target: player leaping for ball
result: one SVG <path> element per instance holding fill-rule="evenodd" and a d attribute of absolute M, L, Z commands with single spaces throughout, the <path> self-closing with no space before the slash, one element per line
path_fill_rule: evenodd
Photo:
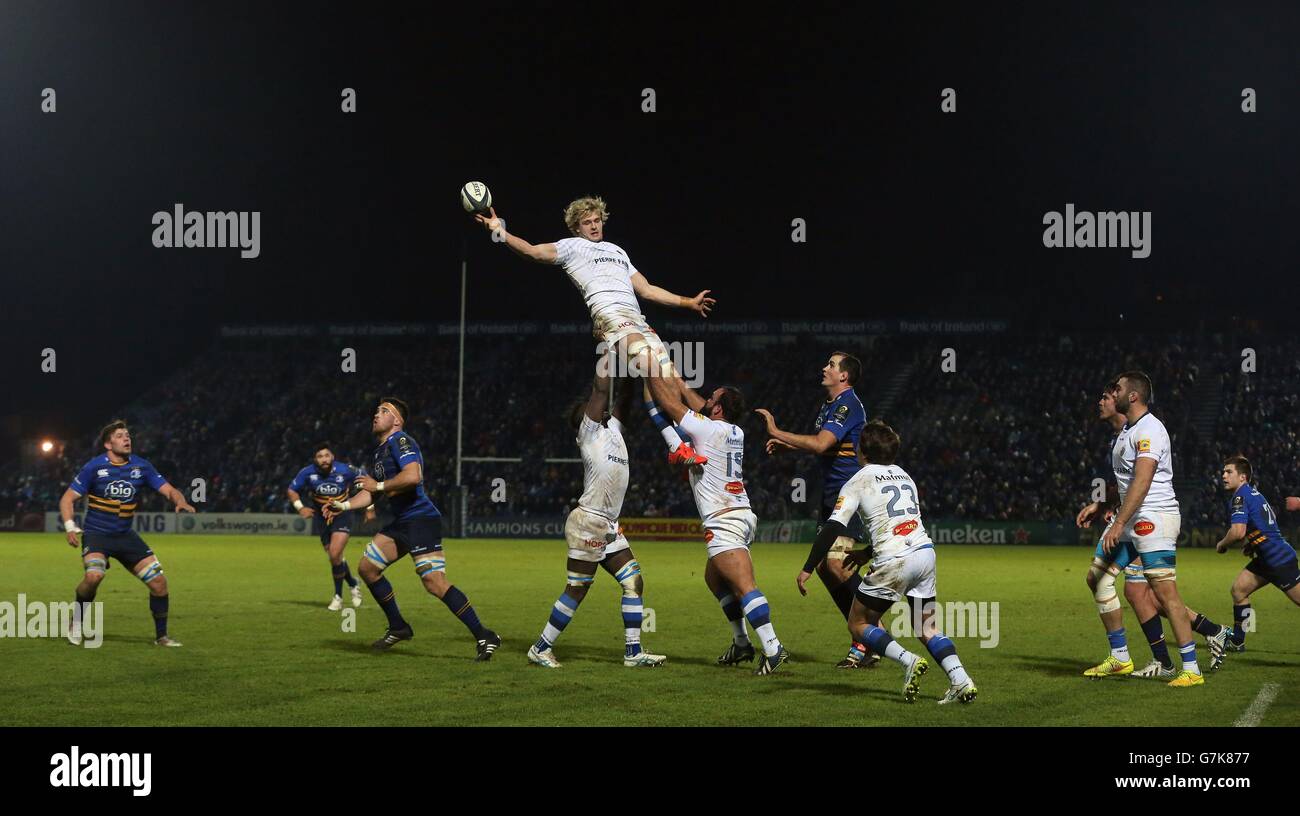
<path fill-rule="evenodd" d="M 638 297 L 661 305 L 692 310 L 706 318 L 716 302 L 706 289 L 692 298 L 674 294 L 650 283 L 632 264 L 626 252 L 615 244 L 604 240 L 603 227 L 608 218 L 605 201 L 598 197 L 584 197 L 573 201 L 565 208 L 564 221 L 573 236 L 553 243 L 532 244 L 506 231 L 505 221 L 491 209 L 488 215 L 476 214 L 475 219 L 516 254 L 539 263 L 562 266 L 571 281 L 582 294 L 591 314 L 594 335 L 605 343 L 608 349 L 619 349 L 648 375 L 657 374 L 681 381 L 665 346 L 641 312 Z M 669 448 L 668 461 L 673 464 L 697 465 L 705 463 L 687 439 L 655 413 L 648 401 L 647 409 Z"/>
<path fill-rule="evenodd" d="M 856 512 L 870 537 L 871 549 L 854 550 L 846 555 L 846 567 L 871 558 L 872 571 L 859 583 L 847 624 L 852 637 L 868 644 L 875 652 L 900 663 L 904 668 L 903 698 L 907 702 L 914 702 L 919 693 L 919 678 L 929 669 L 926 659 L 903 648 L 879 623 L 882 615 L 906 595 L 918 637 L 949 676 L 950 687 L 938 704 L 974 702 L 978 690 L 963 665 L 952 642 L 939 630 L 935 618 L 937 589 L 934 545 L 925 530 L 920 515 L 919 492 L 910 476 L 895 463 L 901 441 L 898 433 L 878 418 L 864 425 L 857 447 L 861 468 L 840 490 L 832 513 L 823 526 L 797 580 L 799 592 L 806 595 L 805 584 L 839 537 L 848 535 L 848 524 Z"/>
<path fill-rule="evenodd" d="M 644 586 L 640 567 L 618 523 L 629 479 L 628 451 L 622 435 L 622 420 L 627 414 L 636 391 L 625 387 L 608 417 L 610 378 L 598 373 L 588 399 L 574 406 L 571 421 L 584 466 L 584 491 L 576 507 L 570 512 L 565 525 L 568 552 L 566 588 L 554 604 L 547 624 L 528 654 L 529 661 L 547 668 L 561 667 L 551 648 L 568 624 L 592 585 L 598 564 L 618 581 L 622 590 L 621 608 L 625 637 L 624 667 L 654 667 L 662 664 L 667 657 L 643 652 L 640 642 Z"/>
<path fill-rule="evenodd" d="M 761 640 L 764 655 L 753 674 L 766 675 L 774 672 L 789 659 L 789 654 L 771 626 L 769 602 L 756 585 L 749 547 L 755 535 L 757 521 L 743 483 L 744 432 L 738 425 L 746 412 L 743 394 L 736 387 L 726 386 L 715 389 L 706 401 L 679 380 L 676 398 L 660 395 L 659 408 L 691 437 L 707 459 L 706 465 L 689 467 L 690 482 L 705 533 L 708 560 L 704 577 L 732 627 L 733 642 L 717 661 L 721 666 L 754 660 L 755 652 L 744 627 L 747 619 Z M 652 377 L 651 382 L 671 384 L 666 378 Z"/>
<path fill-rule="evenodd" d="M 483 626 L 465 594 L 448 581 L 442 544 L 441 514 L 425 492 L 423 482 L 423 458 L 419 446 L 403 429 L 409 417 L 409 410 L 403 401 L 394 397 L 383 397 L 376 410 L 372 422 L 372 430 L 378 444 L 373 457 L 372 475 L 359 476 L 354 483 L 359 489 L 350 500 L 335 499 L 325 506 L 326 521 L 332 521 L 338 514 L 373 504 L 373 496 L 387 495 L 394 520 L 378 532 L 365 549 L 358 571 L 389 621 L 385 636 L 372 644 L 375 650 L 387 650 L 399 642 L 413 638 L 413 630 L 400 613 L 392 586 L 383 574 L 389 564 L 410 553 L 417 574 L 428 592 L 441 600 L 466 627 L 477 642 L 477 661 L 489 661 L 502 641 L 493 631 Z"/>
<path fill-rule="evenodd" d="M 75 646 L 82 642 L 80 627 L 85 604 L 93 601 L 109 566 L 108 557 L 114 558 L 145 584 L 149 591 L 149 608 L 155 624 L 155 645 L 179 648 L 182 644 L 168 636 L 169 590 L 161 564 L 151 549 L 131 527 L 142 487 L 146 484 L 172 502 L 178 512 L 195 512 L 182 493 L 163 478 L 150 462 L 133 454 L 130 433 L 124 420 L 115 420 L 101 431 L 99 440 L 105 452 L 86 463 L 60 499 L 59 506 L 69 545 L 80 546 L 83 560 L 84 578 L 76 588 L 73 623 L 66 636 Z M 84 531 L 77 527 L 74 517 L 74 503 L 83 496 L 88 500 Z"/>

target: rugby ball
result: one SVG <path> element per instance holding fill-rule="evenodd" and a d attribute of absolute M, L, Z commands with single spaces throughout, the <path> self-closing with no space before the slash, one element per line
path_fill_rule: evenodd
<path fill-rule="evenodd" d="M 467 183 L 461 188 L 460 195 L 462 206 L 467 213 L 474 213 L 487 214 L 492 204 L 492 196 L 487 186 L 481 182 L 472 181 Z"/>

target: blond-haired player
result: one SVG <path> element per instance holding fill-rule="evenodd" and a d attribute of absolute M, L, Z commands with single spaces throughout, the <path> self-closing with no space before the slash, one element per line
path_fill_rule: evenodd
<path fill-rule="evenodd" d="M 604 239 L 603 229 L 609 215 L 604 199 L 589 196 L 574 200 L 564 210 L 564 221 L 572 236 L 552 243 L 533 244 L 507 231 L 505 221 L 491 207 L 488 215 L 476 214 L 475 219 L 493 234 L 493 240 L 504 243 L 517 255 L 539 263 L 562 266 L 571 281 L 582 294 L 593 320 L 593 334 L 611 350 L 617 349 L 645 373 L 681 381 L 662 341 L 641 312 L 638 297 L 660 305 L 691 310 L 706 318 L 716 302 L 705 289 L 692 298 L 678 295 L 652 284 L 638 271 L 622 248 Z M 682 435 L 659 416 L 652 402 L 647 402 L 647 409 L 669 448 L 669 462 L 675 464 L 703 464 L 703 460 Z"/>

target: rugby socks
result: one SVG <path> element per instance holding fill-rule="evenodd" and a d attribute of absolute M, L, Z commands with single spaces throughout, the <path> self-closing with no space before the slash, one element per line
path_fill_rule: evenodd
<path fill-rule="evenodd" d="M 535 646 L 539 652 L 550 649 L 571 620 L 581 602 L 581 598 L 573 598 L 566 593 L 561 595 L 554 605 L 547 623 Z"/>
<path fill-rule="evenodd" d="M 80 589 L 75 592 L 74 613 L 74 622 L 79 623 L 84 620 L 86 610 L 85 605 L 93 601 L 95 596 L 95 591 L 92 589 L 88 595 L 83 595 Z"/>
<path fill-rule="evenodd" d="M 961 687 L 969 683 L 970 679 L 957 655 L 955 647 L 951 640 L 940 633 L 929 639 L 925 644 L 930 653 L 943 668 L 948 675 L 952 686 Z"/>
<path fill-rule="evenodd" d="M 343 576 L 349 587 L 355 588 L 358 582 L 351 572 L 346 559 L 342 559 L 340 565 L 343 571 Z M 337 590 L 335 594 L 340 594 Z"/>
<path fill-rule="evenodd" d="M 767 600 L 760 590 L 756 588 L 741 598 L 741 605 L 745 616 L 761 640 L 764 654 L 769 657 L 775 657 L 779 652 L 781 644 L 770 621 L 770 609 Z"/>
<path fill-rule="evenodd" d="M 476 639 L 480 638 L 484 629 L 474 609 L 465 594 L 454 586 L 449 586 L 441 599 L 448 608 L 468 629 Z"/>
<path fill-rule="evenodd" d="M 395 593 L 389 581 L 381 575 L 375 582 L 368 585 L 372 595 L 387 617 L 389 630 L 408 628 L 408 624 L 402 616 L 395 600 Z"/>
<path fill-rule="evenodd" d="M 1122 662 L 1129 662 L 1131 658 L 1127 645 L 1125 628 L 1121 627 L 1120 629 L 1107 633 L 1112 656 L 1116 659 Z"/>
<path fill-rule="evenodd" d="M 342 564 L 332 565 L 332 573 L 334 589 L 333 594 L 337 596 L 341 595 L 342 587 L 346 566 Z"/>
<path fill-rule="evenodd" d="M 745 627 L 745 620 L 742 608 L 732 594 L 725 593 L 716 596 L 719 603 L 732 628 L 733 634 L 733 642 L 737 645 L 746 645 L 750 643 Z"/>
<path fill-rule="evenodd" d="M 1141 627 L 1148 641 L 1154 658 L 1166 669 L 1171 668 L 1173 664 L 1164 639 L 1163 628 L 1159 613 L 1148 620 L 1141 623 Z"/>
<path fill-rule="evenodd" d="M 869 624 L 861 633 L 861 640 L 871 647 L 873 651 L 906 666 L 911 663 L 906 658 L 911 654 L 900 645 L 881 627 Z"/>
<path fill-rule="evenodd" d="M 1239 646 L 1244 644 L 1246 634 L 1244 628 L 1244 622 L 1252 616 L 1253 612 L 1250 604 L 1233 605 L 1233 614 L 1234 626 L 1231 633 L 1231 639 L 1233 643 Z"/>
<path fill-rule="evenodd" d="M 1183 663 L 1183 670 L 1197 675 L 1201 674 L 1197 661 L 1195 641 L 1180 645 L 1180 652 Z"/>
<path fill-rule="evenodd" d="M 675 451 L 684 441 L 676 426 L 669 422 L 667 418 L 661 414 L 653 400 L 647 400 L 644 405 L 652 422 L 663 438 L 667 445 L 670 452 Z"/>
<path fill-rule="evenodd" d="M 1199 634 L 1207 637 L 1211 637 L 1217 634 L 1222 627 L 1212 621 L 1202 614 L 1197 614 L 1192 623 L 1193 630 Z"/>
<path fill-rule="evenodd" d="M 149 608 L 154 619 L 156 634 L 156 638 L 161 638 L 167 635 L 167 621 L 169 606 L 169 595 L 155 596 L 151 594 L 149 597 Z"/>
<path fill-rule="evenodd" d="M 643 606 L 642 599 L 638 596 L 624 596 L 622 599 L 621 610 L 625 633 L 625 657 L 633 657 L 641 653 L 640 637 L 643 612 Z"/>

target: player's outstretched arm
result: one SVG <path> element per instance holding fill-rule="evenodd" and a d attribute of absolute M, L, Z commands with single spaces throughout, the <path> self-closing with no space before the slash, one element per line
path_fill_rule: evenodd
<path fill-rule="evenodd" d="M 703 290 L 693 298 L 677 295 L 657 286 L 650 284 L 640 272 L 634 272 L 630 279 L 635 293 L 639 298 L 665 306 L 692 310 L 707 318 L 710 311 L 716 303 L 716 298 L 708 297 L 710 290 Z"/>
<path fill-rule="evenodd" d="M 754 412 L 764 418 L 769 436 L 787 447 L 820 455 L 827 453 L 840 441 L 834 432 L 824 429 L 820 430 L 816 435 L 796 434 L 782 430 L 777 425 L 774 417 L 767 409 L 759 408 Z M 772 453 L 773 449 L 769 446 L 768 453 Z"/>
<path fill-rule="evenodd" d="M 59 506 L 60 516 L 63 522 L 67 536 L 67 541 L 70 546 L 80 546 L 78 537 L 82 531 L 76 524 L 74 514 L 74 506 L 76 501 L 81 498 L 81 494 L 69 487 L 59 500 Z"/>
<path fill-rule="evenodd" d="M 159 487 L 157 492 L 173 503 L 175 511 L 180 512 L 196 513 L 195 508 L 186 501 L 184 495 L 176 488 L 168 483 L 165 483 Z"/>
<path fill-rule="evenodd" d="M 556 264 L 557 253 L 555 243 L 537 244 L 532 244 L 508 232 L 505 227 L 505 221 L 496 214 L 494 208 L 490 208 L 490 215 L 475 214 L 474 219 L 486 228 L 488 232 L 493 234 L 497 241 L 503 242 L 516 254 L 529 260 L 546 264 Z"/>

